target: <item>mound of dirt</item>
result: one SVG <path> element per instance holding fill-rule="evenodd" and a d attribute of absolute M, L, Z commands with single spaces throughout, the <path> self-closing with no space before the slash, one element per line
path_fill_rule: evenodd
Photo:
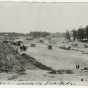
<path fill-rule="evenodd" d="M 71 70 L 67 70 L 61 69 L 57 71 L 52 71 L 48 73 L 52 74 L 71 74 L 75 73 Z"/>
<path fill-rule="evenodd" d="M 10 72 L 15 71 L 16 72 L 20 71 L 24 71 L 24 67 L 23 66 L 19 60 L 18 58 L 20 55 L 13 49 L 14 48 L 10 46 L 12 45 L 6 43 L 0 42 L 0 72 Z M 21 57 L 20 58 L 21 60 Z"/>
<path fill-rule="evenodd" d="M 81 49 L 88 48 L 88 44 L 86 43 L 81 42 L 77 41 L 74 41 L 70 42 L 63 42 L 61 46 L 58 47 L 65 50 L 77 49 Z"/>
<path fill-rule="evenodd" d="M 20 55 L 20 54 L 15 51 L 17 50 L 14 50 L 14 49 L 10 44 L 6 43 L 1 43 L 0 41 L 0 72 L 19 72 L 17 73 L 22 72 L 24 72 L 26 68 L 27 69 L 40 69 L 53 71 L 51 68 L 44 65 L 39 62 L 34 58 L 28 55 L 24 54 Z"/>
<path fill-rule="evenodd" d="M 21 55 L 24 57 L 25 61 L 27 61 L 27 63 L 29 63 L 35 66 L 40 69 L 45 70 L 53 71 L 53 69 L 45 65 L 44 65 L 36 60 L 36 59 L 24 53 L 24 54 Z"/>

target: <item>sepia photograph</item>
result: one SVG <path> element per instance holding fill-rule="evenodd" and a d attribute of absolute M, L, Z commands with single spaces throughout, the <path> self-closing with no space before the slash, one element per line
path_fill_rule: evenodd
<path fill-rule="evenodd" d="M 29 2 L 25 1 L 21 2 L 12 1 L 0 1 L 0 85 L 3 82 L 9 83 L 7 82 L 19 83 L 23 82 L 31 84 L 33 84 L 29 82 L 42 82 L 38 84 L 40 84 L 44 82 L 47 84 L 69 85 L 88 86 L 88 2 Z"/>

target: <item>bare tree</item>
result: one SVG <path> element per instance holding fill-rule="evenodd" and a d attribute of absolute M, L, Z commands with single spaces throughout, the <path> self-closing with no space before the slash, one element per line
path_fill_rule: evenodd
<path fill-rule="evenodd" d="M 67 40 L 69 40 L 70 42 L 71 38 L 69 31 L 67 29 L 66 34 L 66 36 L 65 36 Z"/>
<path fill-rule="evenodd" d="M 83 41 L 83 40 L 85 37 L 85 35 L 84 28 L 79 28 L 77 32 L 77 36 L 78 40 Z"/>
<path fill-rule="evenodd" d="M 74 42 L 77 38 L 77 31 L 74 29 L 73 28 L 72 34 L 73 38 L 73 40 Z"/>
<path fill-rule="evenodd" d="M 85 29 L 85 34 L 87 41 L 88 39 L 88 24 Z"/>

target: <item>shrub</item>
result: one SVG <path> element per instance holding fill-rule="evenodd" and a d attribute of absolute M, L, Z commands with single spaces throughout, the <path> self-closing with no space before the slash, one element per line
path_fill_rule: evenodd
<path fill-rule="evenodd" d="M 51 50 L 52 49 L 52 45 L 48 45 L 48 49 Z"/>

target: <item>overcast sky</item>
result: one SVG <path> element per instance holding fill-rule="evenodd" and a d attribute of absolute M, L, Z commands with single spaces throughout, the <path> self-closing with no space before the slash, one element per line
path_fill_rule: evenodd
<path fill-rule="evenodd" d="M 66 30 L 71 30 L 75 28 L 77 29 L 78 28 L 81 26 L 83 26 L 88 25 L 88 3 L 37 3 L 21 2 L 0 2 L 0 32 L 20 32 L 25 33 L 36 30 L 37 31 L 41 31 L 39 30 L 43 31 L 58 32 L 64 32 Z"/>

